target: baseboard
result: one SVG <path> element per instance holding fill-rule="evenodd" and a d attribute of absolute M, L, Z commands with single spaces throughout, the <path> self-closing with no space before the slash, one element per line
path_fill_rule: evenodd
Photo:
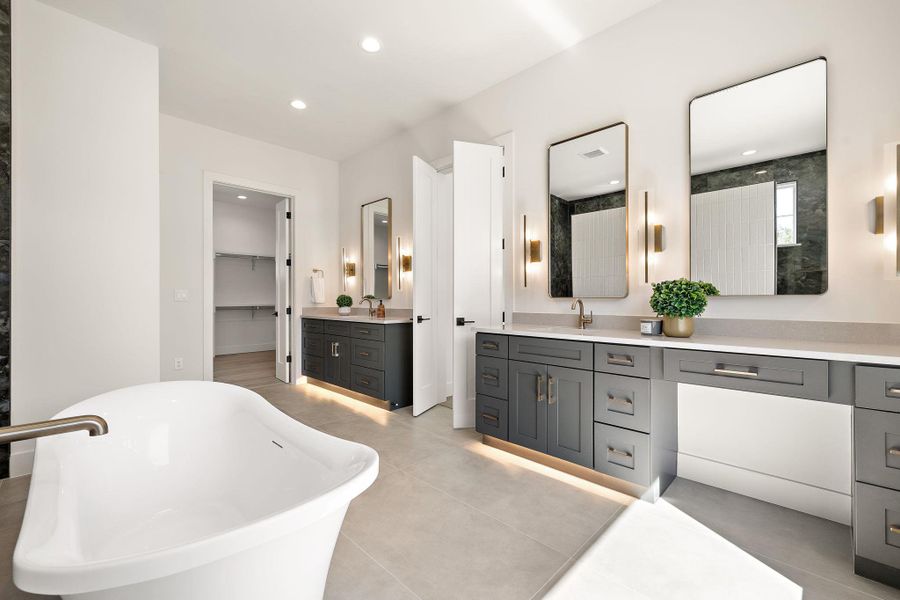
<path fill-rule="evenodd" d="M 847 525 L 851 525 L 851 496 L 846 494 L 734 466 L 695 456 L 678 453 L 678 476 L 684 478 L 785 507 Z"/>
<path fill-rule="evenodd" d="M 215 356 L 224 355 L 235 354 L 276 350 L 275 342 L 269 343 L 236 345 L 217 347 L 215 350 Z"/>

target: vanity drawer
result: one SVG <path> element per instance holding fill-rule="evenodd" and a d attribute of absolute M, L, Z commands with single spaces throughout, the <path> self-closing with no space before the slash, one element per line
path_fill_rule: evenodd
<path fill-rule="evenodd" d="M 900 569 L 900 492 L 862 483 L 855 483 L 854 506 L 854 526 L 853 531 L 856 555 Z"/>
<path fill-rule="evenodd" d="M 351 333 L 351 337 L 354 338 L 369 340 L 384 341 L 385 336 L 384 325 L 382 324 L 354 323 L 350 323 Z"/>
<path fill-rule="evenodd" d="M 324 379 L 324 366 L 322 357 L 303 354 L 302 357 L 302 374 L 320 380 Z"/>
<path fill-rule="evenodd" d="M 594 370 L 614 374 L 650 378 L 650 347 L 606 344 L 594 344 Z"/>
<path fill-rule="evenodd" d="M 594 470 L 641 485 L 649 485 L 650 461 L 650 435 L 604 424 L 594 423 Z"/>
<path fill-rule="evenodd" d="M 665 379 L 678 382 L 762 393 L 827 401 L 829 395 L 828 372 L 828 361 L 805 359 L 674 349 L 666 348 L 664 352 L 664 367 Z"/>
<path fill-rule="evenodd" d="M 385 395 L 385 386 L 384 373 L 385 372 L 356 365 L 351 365 L 351 390 L 380 399 L 384 399 Z"/>
<path fill-rule="evenodd" d="M 310 356 L 316 356 L 320 357 L 323 356 L 324 340 L 322 334 L 312 333 L 305 333 L 302 337 L 302 354 Z"/>
<path fill-rule="evenodd" d="M 306 318 L 302 318 L 302 331 L 304 334 L 311 333 L 323 333 L 323 321 L 319 320 L 312 319 Z"/>
<path fill-rule="evenodd" d="M 643 432 L 650 433 L 650 381 L 645 379 L 602 373 L 594 373 L 594 420 L 600 422 Z"/>
<path fill-rule="evenodd" d="M 481 333 L 476 333 L 476 354 L 486 356 L 490 356 L 500 358 L 508 358 L 508 336 L 495 334 Z"/>
<path fill-rule="evenodd" d="M 506 400 L 508 397 L 508 361 L 504 358 L 497 358 L 486 356 L 476 356 L 476 371 L 475 375 L 476 383 L 476 393 Z"/>
<path fill-rule="evenodd" d="M 350 336 L 350 323 L 326 320 L 323 324 L 324 333 L 334 335 L 348 337 Z"/>
<path fill-rule="evenodd" d="M 384 371 L 384 342 L 359 340 L 357 339 L 351 339 L 351 362 L 353 365 L 371 368 Z"/>
<path fill-rule="evenodd" d="M 856 480 L 872 484 L 900 490 L 900 414 L 895 414 L 861 408 L 855 408 L 854 413 L 854 439 Z"/>
<path fill-rule="evenodd" d="M 536 337 L 520 337 L 510 336 L 508 340 L 509 348 L 509 358 L 513 360 L 588 370 L 593 370 L 593 343 L 548 339 Z"/>
<path fill-rule="evenodd" d="M 478 432 L 497 438 L 504 440 L 508 440 L 508 402 L 503 400 L 479 394 L 476 397 L 476 420 L 475 427 Z"/>
<path fill-rule="evenodd" d="M 893 368 L 862 366 L 855 366 L 855 386 L 856 406 L 894 412 L 900 412 L 900 368 Z"/>

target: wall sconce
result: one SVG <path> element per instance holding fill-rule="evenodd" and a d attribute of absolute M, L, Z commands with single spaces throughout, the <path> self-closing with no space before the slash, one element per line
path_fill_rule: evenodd
<path fill-rule="evenodd" d="M 656 253 L 662 252 L 664 249 L 664 228 L 662 224 L 653 224 L 653 252 Z"/>
<path fill-rule="evenodd" d="M 401 255 L 400 258 L 401 272 L 409 273 L 412 269 L 412 255 Z"/>
<path fill-rule="evenodd" d="M 348 286 L 348 280 L 356 277 L 356 263 L 348 260 L 347 256 L 346 249 L 342 247 L 341 252 L 341 269 L 344 276 L 343 279 L 343 291 L 347 292 Z"/>
<path fill-rule="evenodd" d="M 542 262 L 542 245 L 541 240 L 536 240 L 530 239 L 527 227 L 527 215 L 523 215 L 523 283 L 526 288 L 528 284 L 527 281 L 528 265 Z"/>
<path fill-rule="evenodd" d="M 654 220 L 651 215 L 650 204 L 650 194 L 649 190 L 643 190 L 643 200 L 641 208 L 642 232 L 644 255 L 644 270 L 643 268 L 644 283 L 650 283 L 651 279 L 651 268 L 656 262 L 654 255 L 665 251 L 665 227 L 661 224 L 651 222 Z"/>
<path fill-rule="evenodd" d="M 404 254 L 402 250 L 400 237 L 398 235 L 396 245 L 397 267 L 398 290 L 402 290 L 403 273 L 408 273 L 412 271 L 412 256 L 409 254 Z"/>
<path fill-rule="evenodd" d="M 885 208 L 884 203 L 885 199 L 884 196 L 879 196 L 870 201 L 871 211 L 871 232 L 878 235 L 885 233 L 885 225 L 884 212 Z"/>

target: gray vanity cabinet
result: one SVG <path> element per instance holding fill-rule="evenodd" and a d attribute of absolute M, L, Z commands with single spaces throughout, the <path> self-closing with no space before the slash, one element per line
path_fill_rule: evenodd
<path fill-rule="evenodd" d="M 593 466 L 593 372 L 553 366 L 549 366 L 547 372 L 547 453 L 557 457 L 589 468 Z"/>
<path fill-rule="evenodd" d="M 326 334 L 323 337 L 323 369 L 324 381 L 342 387 L 349 388 L 351 383 L 351 341 L 349 337 Z"/>
<path fill-rule="evenodd" d="M 546 386 L 548 379 L 548 369 L 546 365 L 517 361 L 509 361 L 508 393 L 509 397 L 508 414 L 509 422 L 508 441 L 542 452 L 547 452 L 548 442 L 547 422 L 548 418 L 548 407 L 546 399 Z"/>

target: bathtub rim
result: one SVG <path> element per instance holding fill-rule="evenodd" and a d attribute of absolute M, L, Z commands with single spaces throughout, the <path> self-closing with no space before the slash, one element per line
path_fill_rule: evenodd
<path fill-rule="evenodd" d="M 154 383 L 128 387 L 98 395 L 78 403 L 59 413 L 77 412 L 80 405 L 100 397 L 114 394 L 135 388 L 176 387 L 188 385 L 223 386 L 238 390 L 263 411 L 273 411 L 283 423 L 297 430 L 295 435 L 324 436 L 340 442 L 351 453 L 358 452 L 364 457 L 365 465 L 358 472 L 316 496 L 244 524 L 193 540 L 189 543 L 113 558 L 52 563 L 29 559 L 21 542 L 30 542 L 27 526 L 30 520 L 40 518 L 31 514 L 34 504 L 28 503 L 13 558 L 13 579 L 18 588 L 27 592 L 41 594 L 78 594 L 136 584 L 186 571 L 259 546 L 295 532 L 339 510 L 345 510 L 351 501 L 369 487 L 377 477 L 379 469 L 379 456 L 375 450 L 362 444 L 336 437 L 308 426 L 285 414 L 254 391 L 238 386 L 215 382 L 180 381 Z M 40 443 L 35 451 L 35 465 L 30 486 L 41 485 L 42 471 L 52 466 L 39 463 Z M 44 438 L 41 442 L 52 443 L 53 438 Z"/>

